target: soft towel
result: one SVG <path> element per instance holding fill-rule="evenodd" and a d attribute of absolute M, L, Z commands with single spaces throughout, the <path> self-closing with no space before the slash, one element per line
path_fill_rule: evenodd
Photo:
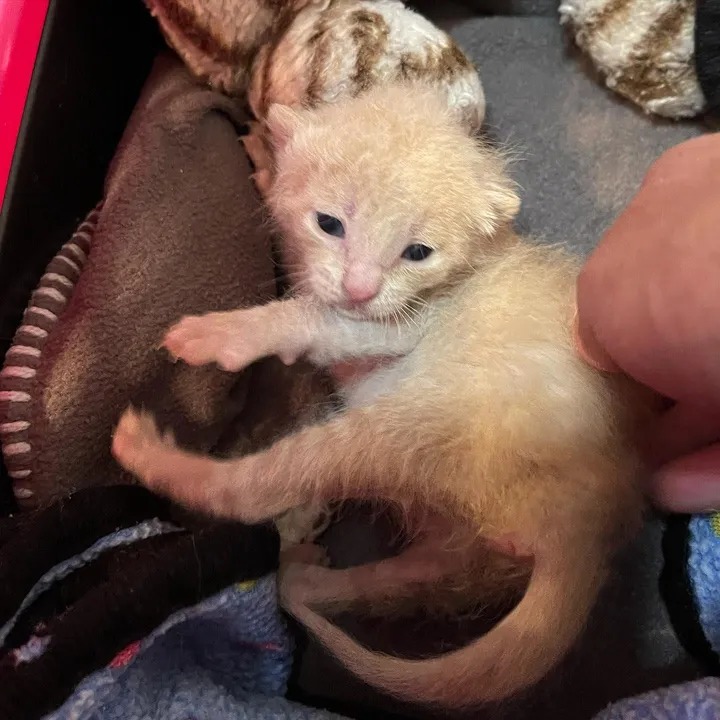
<path fill-rule="evenodd" d="M 79 685 L 75 693 L 61 708 L 47 716 L 46 720 L 241 720 L 247 719 L 330 720 L 339 716 L 323 711 L 310 709 L 283 699 L 293 658 L 291 641 L 277 607 L 275 577 L 270 575 L 255 583 L 241 583 L 228 588 L 196 606 L 176 613 L 143 641 L 126 649 L 105 669 L 92 675 Z"/>
<path fill-rule="evenodd" d="M 597 716 L 595 720 L 717 720 L 720 716 L 720 678 L 708 678 L 701 680 L 677 685 L 649 692 L 613 705 Z"/>
<path fill-rule="evenodd" d="M 689 516 L 675 516 L 668 521 L 663 541 L 663 548 L 665 560 L 660 585 L 673 625 L 684 647 L 698 660 L 708 673 L 720 675 L 720 513 Z"/>

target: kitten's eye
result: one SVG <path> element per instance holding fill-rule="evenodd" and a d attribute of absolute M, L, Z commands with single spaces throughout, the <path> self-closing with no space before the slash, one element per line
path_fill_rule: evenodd
<path fill-rule="evenodd" d="M 413 261 L 421 261 L 427 258 L 433 251 L 433 249 L 427 246 L 417 243 L 407 246 L 401 256 L 402 258 Z"/>
<path fill-rule="evenodd" d="M 316 212 L 316 218 L 319 228 L 329 235 L 344 239 L 345 233 L 345 229 L 341 220 L 333 216 L 320 212 Z"/>

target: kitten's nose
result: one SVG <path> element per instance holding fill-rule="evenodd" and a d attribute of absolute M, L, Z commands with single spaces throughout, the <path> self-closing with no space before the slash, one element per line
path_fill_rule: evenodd
<path fill-rule="evenodd" d="M 367 302 L 376 297 L 380 289 L 382 276 L 380 268 L 374 266 L 362 264 L 352 264 L 347 270 L 343 279 L 343 284 L 348 300 L 354 304 L 359 304 Z"/>

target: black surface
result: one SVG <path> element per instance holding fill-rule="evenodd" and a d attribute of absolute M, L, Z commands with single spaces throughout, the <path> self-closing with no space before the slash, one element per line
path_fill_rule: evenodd
<path fill-rule="evenodd" d="M 696 9 L 695 36 L 695 62 L 698 79 L 710 112 L 716 114 L 720 113 L 720 0 L 697 0 Z"/>
<path fill-rule="evenodd" d="M 15 720 L 37 720 L 65 701 L 80 681 L 89 674 L 105 666 L 128 644 L 142 639 L 167 618 L 182 608 L 194 605 L 233 583 L 256 579 L 277 570 L 279 539 L 275 530 L 266 526 L 243 526 L 237 523 L 218 523 L 193 533 L 183 532 L 141 540 L 131 545 L 114 549 L 96 561 L 96 573 L 85 577 L 90 585 L 66 608 L 61 601 L 58 615 L 54 602 L 44 607 L 50 610 L 45 629 L 49 643 L 44 653 L 30 661 L 16 664 L 10 656 L 0 657 L 0 717 Z M 101 498 L 99 510 L 106 508 L 107 503 Z"/>
<path fill-rule="evenodd" d="M 7 620 L 25 597 L 46 572 L 61 562 L 80 553 L 98 539 L 122 527 L 129 527 L 147 518 L 170 519 L 167 503 L 140 486 L 125 486 L 88 488 L 64 499 L 47 508 L 21 516 L 22 522 L 13 522 L 13 535 L 0 547 L 0 623 Z M 0 537 L 2 532 L 5 521 L 0 522 Z"/>

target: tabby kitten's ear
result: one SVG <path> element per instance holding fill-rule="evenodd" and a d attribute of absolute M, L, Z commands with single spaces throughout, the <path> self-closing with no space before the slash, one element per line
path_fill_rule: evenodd
<path fill-rule="evenodd" d="M 274 14 L 267 9 L 265 0 L 243 0 L 239 3 L 219 0 L 143 0 L 157 22 L 165 39 L 182 59 L 193 74 L 209 83 L 213 88 L 231 95 L 243 95 L 247 90 L 253 60 L 257 53 L 258 46 L 265 41 L 273 26 Z"/>
<path fill-rule="evenodd" d="M 276 150 L 282 149 L 292 138 L 297 128 L 301 122 L 301 116 L 299 112 L 288 106 L 278 104 L 274 104 L 269 107 L 265 121 L 265 123 L 271 143 Z"/>

